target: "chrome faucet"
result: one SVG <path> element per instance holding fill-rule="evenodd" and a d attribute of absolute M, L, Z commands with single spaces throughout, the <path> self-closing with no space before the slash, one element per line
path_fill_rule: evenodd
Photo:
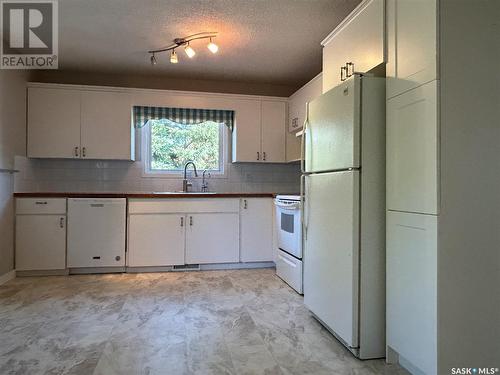
<path fill-rule="evenodd" d="M 202 182 L 201 191 L 204 192 L 208 192 L 208 182 L 205 177 L 208 172 L 208 178 L 212 177 L 211 176 L 210 173 L 206 170 L 204 170 L 202 174 Z"/>
<path fill-rule="evenodd" d="M 187 168 L 190 164 L 193 166 L 195 177 L 198 177 L 197 170 L 195 165 L 193 161 L 189 161 L 185 164 L 184 169 L 183 189 L 183 192 L 188 192 L 190 187 L 192 186 L 192 182 L 187 180 Z"/>

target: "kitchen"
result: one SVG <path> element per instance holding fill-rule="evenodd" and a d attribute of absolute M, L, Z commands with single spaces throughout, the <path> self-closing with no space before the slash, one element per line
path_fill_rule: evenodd
<path fill-rule="evenodd" d="M 41 6 L 1 2 L 3 12 L 12 18 L 3 36 L 2 56 L 16 56 L 25 41 L 50 48 L 59 65 L 30 69 L 1 66 L 0 82 L 0 373 L 145 374 L 404 374 L 497 373 L 500 366 L 500 243 L 499 154 L 500 83 L 497 71 L 500 5 L 492 0 L 234 1 L 187 2 L 50 0 Z M 55 24 L 50 40 L 30 22 L 29 38 L 15 37 L 22 14 L 37 14 Z"/>

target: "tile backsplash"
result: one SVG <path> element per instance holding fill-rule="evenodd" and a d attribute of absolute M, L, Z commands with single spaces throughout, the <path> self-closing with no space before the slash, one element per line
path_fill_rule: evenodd
<path fill-rule="evenodd" d="M 182 177 L 177 178 L 169 177 L 165 178 L 149 177 L 143 175 L 144 166 L 142 161 L 131 162 L 123 161 L 72 160 L 56 159 L 29 159 L 25 157 L 16 157 L 15 166 L 20 172 L 15 175 L 15 192 L 133 192 L 172 191 L 178 191 L 182 189 Z M 225 177 L 213 177 L 208 180 L 209 191 L 224 192 L 256 192 L 297 193 L 300 189 L 300 168 L 298 164 L 255 164 L 251 163 L 237 164 L 228 163 L 225 167 L 227 172 Z M 201 191 L 201 175 L 197 178 L 192 178 L 194 191 Z"/>

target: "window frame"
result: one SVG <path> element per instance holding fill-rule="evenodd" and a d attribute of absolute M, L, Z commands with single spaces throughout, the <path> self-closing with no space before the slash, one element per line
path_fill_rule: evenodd
<path fill-rule="evenodd" d="M 183 178 L 184 171 L 182 169 L 176 170 L 165 170 L 151 169 L 151 126 L 150 119 L 142 129 L 141 127 L 141 154 L 143 162 L 143 177 L 160 178 L 170 178 L 174 179 Z M 227 171 L 228 139 L 229 135 L 227 126 L 223 123 L 219 123 L 219 163 L 220 171 L 208 170 L 210 174 L 211 178 L 227 178 Z M 201 173 L 203 170 L 198 169 L 198 178 L 201 178 Z M 192 172 L 190 178 L 194 179 L 196 178 Z M 191 167 L 188 171 L 192 171 Z"/>

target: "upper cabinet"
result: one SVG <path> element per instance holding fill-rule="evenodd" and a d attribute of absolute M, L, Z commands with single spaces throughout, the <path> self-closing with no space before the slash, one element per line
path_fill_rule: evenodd
<path fill-rule="evenodd" d="M 129 160 L 134 158 L 133 130 L 131 123 L 132 102 L 130 94 L 117 92 L 84 91 L 81 95 L 81 134 L 82 156 L 86 158 L 95 159 L 106 159 Z"/>
<path fill-rule="evenodd" d="M 322 74 L 320 73 L 289 97 L 289 121 L 288 132 L 294 132 L 302 129 L 306 116 L 306 104 L 322 94 Z"/>
<path fill-rule="evenodd" d="M 386 61 L 385 55 L 384 40 L 385 29 L 384 24 L 384 0 L 369 0 L 362 2 L 322 43 L 323 47 L 323 92 L 327 91 L 341 83 L 346 78 L 346 73 L 350 74 L 354 72 L 367 72 Z M 405 1 L 412 4 L 419 1 Z M 347 65 L 348 69 L 341 71 Z"/>
<path fill-rule="evenodd" d="M 134 160 L 134 134 L 131 116 L 132 110 L 131 97 L 128 93 L 81 90 L 66 88 L 29 87 L 28 92 L 28 125 L 27 129 L 28 139 L 28 157 L 37 158 L 77 158 L 121 160 Z"/>
<path fill-rule="evenodd" d="M 287 115 L 287 107 L 285 101 L 275 100 L 241 100 L 235 111 L 235 128 L 233 132 L 232 153 L 232 162 L 257 162 L 280 163 L 285 162 L 285 131 Z"/>
<path fill-rule="evenodd" d="M 289 97 L 288 108 L 288 132 L 286 135 L 286 161 L 289 162 L 299 161 L 301 158 L 301 136 L 296 137 L 297 131 L 302 130 L 306 117 L 306 104 L 322 94 L 322 73 L 320 73 Z"/>
<path fill-rule="evenodd" d="M 386 67 L 387 85 L 387 97 L 390 98 L 437 78 L 437 5 L 436 0 L 415 1 L 399 0 L 387 0 L 387 18 L 388 58 Z"/>
<path fill-rule="evenodd" d="M 81 105 L 81 91 L 44 88 L 28 88 L 28 116 L 27 149 L 28 157 L 41 158 L 78 158 L 80 147 L 80 127 Z"/>

